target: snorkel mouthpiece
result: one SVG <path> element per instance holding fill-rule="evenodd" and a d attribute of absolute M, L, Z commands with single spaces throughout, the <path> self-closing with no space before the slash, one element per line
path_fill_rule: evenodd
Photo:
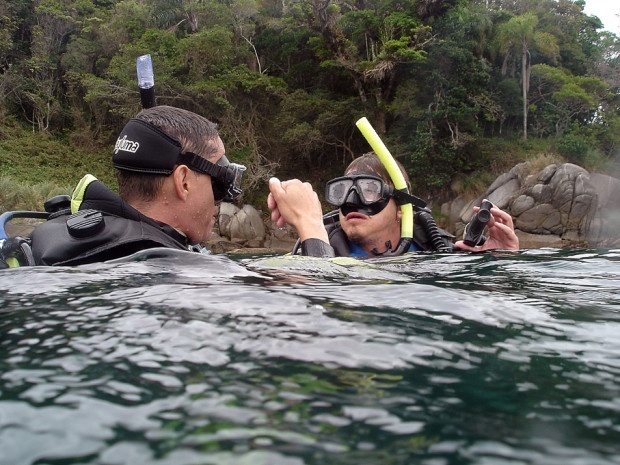
<path fill-rule="evenodd" d="M 342 205 L 340 208 L 341 213 L 346 217 L 350 213 L 359 213 L 370 217 L 375 215 L 379 213 L 384 210 L 389 203 L 389 199 L 385 199 L 368 205 L 364 205 L 361 203 L 356 203 L 348 202 Z"/>

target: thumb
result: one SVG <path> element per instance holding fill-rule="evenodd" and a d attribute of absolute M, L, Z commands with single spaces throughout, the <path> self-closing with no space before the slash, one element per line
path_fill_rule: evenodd
<path fill-rule="evenodd" d="M 281 183 L 279 179 L 275 177 L 271 177 L 269 180 L 269 188 L 274 197 L 278 197 L 284 190 Z"/>

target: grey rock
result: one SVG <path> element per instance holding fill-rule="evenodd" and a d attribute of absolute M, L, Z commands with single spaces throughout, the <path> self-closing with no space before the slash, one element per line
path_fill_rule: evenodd
<path fill-rule="evenodd" d="M 230 239 L 235 242 L 254 241 L 262 241 L 265 237 L 265 226 L 261 215 L 255 208 L 250 205 L 244 205 L 240 210 L 235 213 L 230 222 Z"/>
<path fill-rule="evenodd" d="M 220 204 L 220 208 L 217 222 L 220 235 L 221 235 L 229 239 L 231 238 L 230 225 L 232 219 L 240 209 L 235 205 L 231 203 L 224 202 Z"/>
<path fill-rule="evenodd" d="M 534 207 L 535 205 L 535 201 L 533 197 L 526 195 L 521 194 L 512 202 L 511 210 L 513 215 L 519 216 L 524 212 Z"/>

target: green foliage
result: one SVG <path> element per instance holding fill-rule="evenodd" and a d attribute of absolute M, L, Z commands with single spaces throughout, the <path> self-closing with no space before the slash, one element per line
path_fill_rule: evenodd
<path fill-rule="evenodd" d="M 577 134 L 568 132 L 562 135 L 558 140 L 557 145 L 557 149 L 559 153 L 567 157 L 572 163 L 582 164 L 589 150 L 589 143 Z"/>
<path fill-rule="evenodd" d="M 9 58 L 14 46 L 13 35 L 18 30 L 18 20 L 7 15 L 8 11 L 0 11 L 0 67 L 3 68 L 7 66 L 10 58 Z"/>
<path fill-rule="evenodd" d="M 565 157 L 570 162 L 584 167 L 589 170 L 596 171 L 604 164 L 606 160 L 600 150 L 596 149 L 595 138 L 594 134 L 586 128 L 574 122 L 562 135 L 557 138 L 556 147 L 558 152 Z"/>
<path fill-rule="evenodd" d="M 107 147 L 99 150 L 85 150 L 68 144 L 67 140 L 63 138 L 59 139 L 49 135 L 34 133 L 18 127 L 14 127 L 3 133 L 9 138 L 0 142 L 0 169 L 3 174 L 19 181 L 27 181 L 33 184 L 44 184 L 49 183 L 59 186 L 73 186 L 85 174 L 89 173 L 94 175 L 111 186 L 116 185 L 110 161 L 111 155 L 111 148 Z"/>
<path fill-rule="evenodd" d="M 71 194 L 71 189 L 67 187 L 62 187 L 50 182 L 44 182 L 36 184 L 20 181 L 15 178 L 3 174 L 0 177 L 0 211 L 4 212 L 7 211 L 24 210 L 31 211 L 43 211 L 43 203 L 50 198 L 56 195 L 63 194 Z"/>
<path fill-rule="evenodd" d="M 357 99 L 335 100 L 331 94 L 317 92 L 312 94 L 299 90 L 283 97 L 279 111 L 274 123 L 282 136 L 282 142 L 288 147 L 293 147 L 294 159 L 292 160 L 299 170 L 301 166 L 306 179 L 321 179 L 325 172 L 334 173 L 334 164 L 343 164 L 352 159 L 354 154 L 359 154 L 361 150 L 367 151 L 367 147 L 359 137 L 355 142 L 352 138 L 360 134 L 354 125 L 361 115 L 361 109 Z M 279 161 L 287 171 L 292 167 L 285 160 Z"/>
<path fill-rule="evenodd" d="M 149 52 L 154 60 L 157 102 L 193 110 L 217 122 L 231 158 L 248 163 L 248 198 L 263 201 L 268 175 L 303 177 L 320 185 L 327 177 L 338 174 L 353 158 L 369 149 L 354 122 L 366 115 L 394 154 L 407 165 L 418 193 L 446 192 L 455 179 L 462 185 L 474 174 L 484 182 L 486 172 L 506 169 L 554 141 L 558 150 L 575 162 L 599 168 L 615 163 L 620 143 L 619 55 L 620 40 L 613 34 L 599 32 L 600 21 L 583 13 L 583 2 L 556 1 L 496 2 L 407 2 L 387 0 L 372 2 L 275 2 L 202 0 L 104 1 L 79 0 L 5 0 L 0 9 L 0 169 L 18 179 L 36 183 L 48 180 L 70 186 L 85 172 L 92 172 L 113 186 L 108 149 L 125 121 L 141 110 L 135 72 L 136 57 Z M 533 138 L 516 143 L 528 130 Z"/>
<path fill-rule="evenodd" d="M 614 116 L 610 116 L 598 126 L 595 135 L 601 149 L 608 158 L 615 158 L 620 163 L 620 115 L 616 115 Z"/>
<path fill-rule="evenodd" d="M 577 107 L 574 111 L 586 111 L 595 109 L 595 105 L 599 102 L 594 97 L 586 92 L 585 89 L 574 82 L 563 85 L 561 89 L 552 95 L 552 99 L 557 103 L 566 107 L 572 106 Z"/>
<path fill-rule="evenodd" d="M 109 20 L 101 24 L 99 33 L 103 39 L 107 39 L 108 42 L 103 44 L 117 50 L 121 45 L 134 42 L 140 38 L 150 26 L 151 9 L 147 2 L 141 2 L 130 0 L 115 2 Z"/>
<path fill-rule="evenodd" d="M 214 75 L 224 68 L 224 69 L 232 67 L 235 54 L 235 48 L 232 41 L 233 37 L 232 31 L 225 27 L 217 26 L 211 29 L 198 32 L 181 39 L 175 48 L 178 54 L 178 59 L 179 63 L 185 70 L 185 79 L 189 82 L 194 82 L 202 80 Z"/>
<path fill-rule="evenodd" d="M 596 117 L 600 104 L 609 98 L 607 84 L 600 79 L 594 77 L 574 76 L 564 70 L 541 64 L 532 66 L 532 86 L 536 91 L 532 93 L 531 104 L 531 112 L 533 127 L 538 129 L 538 135 L 561 135 L 571 123 L 594 122 Z"/>

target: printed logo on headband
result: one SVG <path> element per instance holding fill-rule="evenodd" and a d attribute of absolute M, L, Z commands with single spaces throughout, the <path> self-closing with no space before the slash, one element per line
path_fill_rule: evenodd
<path fill-rule="evenodd" d="M 127 135 L 124 135 L 122 139 L 120 138 L 117 139 L 114 150 L 114 154 L 118 154 L 119 151 L 123 151 L 132 153 L 136 153 L 140 147 L 140 143 L 135 141 L 127 140 Z"/>

